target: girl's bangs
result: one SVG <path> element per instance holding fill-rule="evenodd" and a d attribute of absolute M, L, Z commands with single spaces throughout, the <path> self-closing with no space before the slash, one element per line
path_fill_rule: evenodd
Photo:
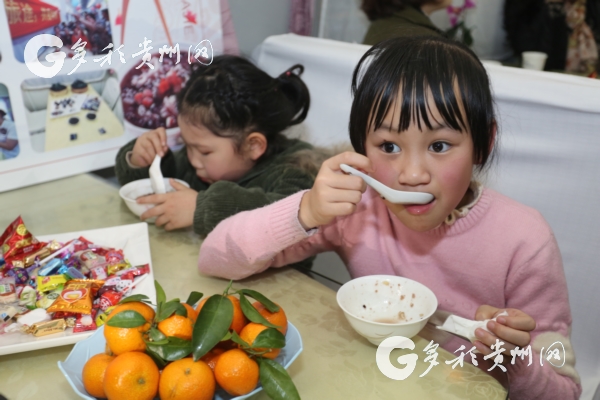
<path fill-rule="evenodd" d="M 431 65 L 425 60 L 416 60 L 408 64 L 404 64 L 405 68 L 394 68 L 393 75 L 378 93 L 375 93 L 374 101 L 367 126 L 367 131 L 376 130 L 380 128 L 389 112 L 396 113 L 398 108 L 396 103 L 400 100 L 400 113 L 398 121 L 397 132 L 399 133 L 407 130 L 411 124 L 416 124 L 419 130 L 423 130 L 423 123 L 429 130 L 438 125 L 443 125 L 460 132 L 467 132 L 469 128 L 463 112 L 467 107 L 463 100 L 466 95 L 456 91 L 464 85 L 458 84 L 459 78 L 448 67 L 445 71 L 438 68 L 431 70 Z M 433 117 L 434 109 L 438 111 L 443 121 L 438 121 Z M 421 75 L 420 80 L 416 75 Z"/>

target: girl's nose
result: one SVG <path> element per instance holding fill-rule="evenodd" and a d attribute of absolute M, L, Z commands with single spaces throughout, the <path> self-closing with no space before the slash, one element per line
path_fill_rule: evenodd
<path fill-rule="evenodd" d="M 398 182 L 404 186 L 416 186 L 428 184 L 431 177 L 428 171 L 425 161 L 421 158 L 417 156 L 405 156 L 403 160 L 400 161 L 400 172 L 398 176 Z"/>

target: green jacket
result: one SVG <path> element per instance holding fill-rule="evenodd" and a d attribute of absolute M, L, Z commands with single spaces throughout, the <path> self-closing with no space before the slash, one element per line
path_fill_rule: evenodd
<path fill-rule="evenodd" d="M 395 37 L 419 36 L 424 35 L 444 36 L 444 33 L 432 23 L 430 19 L 420 10 L 411 6 L 406 6 L 404 9 L 395 13 L 391 16 L 386 18 L 376 20 L 372 22 L 363 40 L 363 44 L 373 45 L 381 41 Z"/>
<path fill-rule="evenodd" d="M 313 155 L 313 147 L 305 142 L 293 139 L 285 139 L 282 152 L 260 161 L 243 177 L 238 182 L 222 181 L 208 184 L 200 180 L 188 159 L 185 147 L 177 152 L 168 151 L 161 163 L 161 169 L 164 176 L 180 179 L 188 183 L 191 188 L 199 192 L 194 217 L 193 230 L 204 238 L 221 221 L 239 212 L 258 208 L 274 202 L 299 191 L 311 188 L 322 161 Z M 117 155 L 115 168 L 117 177 L 121 185 L 136 180 L 149 178 L 149 168 L 131 168 L 126 161 L 126 153 L 133 150 L 135 139 L 120 149 Z"/>

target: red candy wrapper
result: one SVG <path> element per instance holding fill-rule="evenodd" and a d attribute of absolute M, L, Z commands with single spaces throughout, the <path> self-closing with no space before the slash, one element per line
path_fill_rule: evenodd
<path fill-rule="evenodd" d="M 100 280 L 106 280 L 108 276 L 105 267 L 101 266 L 94 268 L 90 270 L 90 278 Z"/>
<path fill-rule="evenodd" d="M 102 311 L 104 311 L 109 307 L 117 305 L 122 298 L 122 294 L 110 289 L 107 289 L 101 293 L 94 303 L 94 305 Z"/>
<path fill-rule="evenodd" d="M 126 269 L 118 271 L 114 274 L 117 276 L 121 276 L 132 277 L 141 276 L 149 273 L 150 269 L 149 264 L 143 264 L 145 265 L 141 265 Z"/>
<path fill-rule="evenodd" d="M 95 322 L 97 310 L 93 309 L 91 314 L 80 314 L 77 318 L 74 325 L 73 330 L 74 333 L 90 331 L 96 330 L 97 326 Z"/>
<path fill-rule="evenodd" d="M 19 253 L 30 253 L 35 252 L 41 248 L 44 247 L 45 243 L 40 243 L 26 228 L 20 215 L 16 220 L 11 223 L 0 237 L 0 245 L 2 253 L 6 263 L 9 264 L 11 258 Z"/>

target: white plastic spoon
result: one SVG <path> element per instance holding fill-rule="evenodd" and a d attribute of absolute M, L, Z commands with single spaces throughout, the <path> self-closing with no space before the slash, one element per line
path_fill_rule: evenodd
<path fill-rule="evenodd" d="M 433 200 L 434 196 L 432 194 L 421 192 L 414 192 L 400 191 L 390 188 L 373 178 L 345 164 L 340 164 L 340 169 L 345 172 L 362 178 L 365 182 L 381 195 L 385 199 L 392 203 L 403 204 L 426 204 Z"/>
<path fill-rule="evenodd" d="M 158 155 L 156 155 L 149 169 L 150 180 L 151 184 L 154 194 L 162 194 L 166 193 L 166 188 L 164 183 L 164 179 L 160 167 L 161 157 Z"/>

